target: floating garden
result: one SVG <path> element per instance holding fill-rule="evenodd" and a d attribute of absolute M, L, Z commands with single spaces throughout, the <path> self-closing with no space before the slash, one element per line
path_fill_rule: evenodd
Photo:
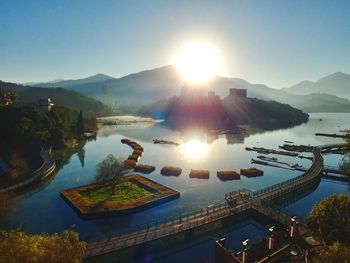
<path fill-rule="evenodd" d="M 180 197 L 180 193 L 175 190 L 137 174 L 134 175 L 126 176 L 119 180 L 101 184 L 91 184 L 75 188 L 65 190 L 61 192 L 61 196 L 79 213 L 79 215 L 86 219 L 101 217 L 113 214 L 128 214 L 137 212 L 163 203 Z"/>
<path fill-rule="evenodd" d="M 151 195 L 152 193 L 134 183 L 134 182 L 128 181 L 119 183 L 114 186 L 107 185 L 96 188 L 86 190 L 79 192 L 81 196 L 91 202 L 98 203 L 104 202 L 107 200 L 110 202 L 124 202 L 129 200 L 143 198 L 143 197 Z"/>
<path fill-rule="evenodd" d="M 136 167 L 137 163 L 140 159 L 142 155 L 144 150 L 142 146 L 137 143 L 136 142 L 129 139 L 121 139 L 122 144 L 126 144 L 132 148 L 133 150 L 132 154 L 127 157 L 129 158 L 124 161 L 124 167 L 127 169 L 133 169 Z"/>
<path fill-rule="evenodd" d="M 146 173 L 151 173 L 155 170 L 155 166 L 151 165 L 141 164 L 137 164 L 141 157 L 144 151 L 143 147 L 136 142 L 129 139 L 122 139 L 121 142 L 130 146 L 133 150 L 132 154 L 127 157 L 129 158 L 125 160 L 124 163 L 125 168 L 130 169 L 134 169 L 135 172 Z M 217 177 L 222 181 L 239 180 L 241 175 L 248 177 L 252 177 L 263 176 L 264 172 L 263 170 L 260 170 L 254 167 L 245 169 L 241 169 L 239 174 L 235 171 L 231 170 L 225 171 L 217 171 Z M 169 166 L 165 166 L 160 170 L 161 175 L 166 176 L 178 176 L 182 173 L 182 169 L 178 167 Z M 190 178 L 205 179 L 209 179 L 210 174 L 208 170 L 197 170 L 191 169 L 189 176 Z M 254 147 L 252 148 L 247 148 L 247 150 L 261 150 L 263 149 Z"/>
<path fill-rule="evenodd" d="M 153 172 L 155 170 L 155 166 L 144 164 L 138 164 L 140 165 L 136 165 L 134 168 L 134 171 L 137 172 L 145 173 L 147 174 Z"/>
<path fill-rule="evenodd" d="M 240 170 L 240 174 L 241 174 L 247 177 L 252 177 L 263 176 L 264 172 L 263 170 L 260 170 L 254 167 L 250 167 L 252 168 L 242 169 Z"/>
<path fill-rule="evenodd" d="M 194 170 L 192 169 L 189 175 L 190 178 L 207 179 L 209 179 L 209 171 L 207 170 Z"/>
<path fill-rule="evenodd" d="M 240 179 L 240 174 L 235 171 L 217 171 L 217 176 L 221 181 L 238 180 Z"/>
<path fill-rule="evenodd" d="M 167 176 L 178 176 L 182 173 L 182 169 L 177 167 L 167 166 L 166 166 L 161 169 L 161 174 Z"/>
<path fill-rule="evenodd" d="M 134 160 L 132 160 L 126 159 L 128 160 L 124 160 L 124 167 L 127 169 L 133 169 L 137 164 L 138 163 Z"/>

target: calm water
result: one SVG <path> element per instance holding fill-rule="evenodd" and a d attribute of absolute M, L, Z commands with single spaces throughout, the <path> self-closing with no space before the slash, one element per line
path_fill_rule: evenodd
<path fill-rule="evenodd" d="M 251 167 L 250 160 L 258 155 L 254 152 L 247 152 L 244 148 L 248 146 L 254 146 L 270 148 L 276 148 L 286 140 L 301 144 L 317 145 L 322 144 L 343 142 L 339 139 L 313 136 L 317 132 L 335 133 L 342 129 L 349 129 L 350 123 L 350 114 L 312 114 L 309 122 L 300 126 L 288 129 L 272 131 L 248 136 L 227 137 L 223 135 L 213 141 L 204 134 L 198 131 L 194 131 L 183 134 L 169 130 L 159 125 L 145 126 L 135 125 L 111 127 L 106 127 L 100 130 L 99 135 L 96 141 L 88 142 L 85 146 L 85 161 L 83 167 L 77 155 L 73 155 L 69 163 L 59 171 L 49 185 L 40 190 L 24 196 L 17 202 L 17 210 L 2 222 L 0 226 L 6 228 L 16 227 L 22 225 L 24 230 L 32 233 L 43 232 L 59 232 L 73 225 L 84 236 L 105 233 L 160 218 L 170 216 L 196 208 L 206 207 L 212 203 L 223 201 L 224 193 L 244 187 L 253 191 L 288 179 L 297 176 L 300 172 L 262 166 L 256 166 L 264 170 L 264 176 L 256 178 L 241 177 L 241 180 L 222 182 L 216 176 L 216 170 L 230 170 Z M 93 180 L 93 176 L 97 163 L 103 160 L 110 153 L 116 156 L 125 158 L 131 153 L 131 149 L 119 141 L 123 138 L 131 138 L 143 146 L 145 150 L 140 162 L 156 165 L 157 170 L 146 177 L 180 191 L 181 198 L 131 216 L 116 217 L 107 219 L 83 221 L 60 197 L 59 192 L 65 189 L 89 183 Z M 287 206 L 288 209 L 302 215 L 306 215 L 314 203 L 331 193 L 350 192 L 348 184 L 322 180 L 319 186 L 314 192 L 298 201 Z M 166 165 L 182 167 L 183 173 L 178 177 L 165 177 L 160 175 L 160 168 Z M 190 179 L 188 174 L 191 169 L 210 169 L 210 180 Z M 169 139 L 182 142 L 182 146 L 154 145 L 151 140 L 155 138 Z M 342 155 L 326 155 L 325 160 L 327 165 L 337 165 L 341 161 Z M 289 157 L 277 156 L 280 160 L 310 166 L 310 161 Z M 254 235 L 260 231 L 250 231 L 252 226 L 248 225 L 236 231 L 246 231 L 245 235 Z M 209 243 L 203 242 L 204 249 Z"/>

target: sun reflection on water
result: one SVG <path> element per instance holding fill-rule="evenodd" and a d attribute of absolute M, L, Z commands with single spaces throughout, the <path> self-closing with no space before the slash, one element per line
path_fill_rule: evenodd
<path fill-rule="evenodd" d="M 184 157 L 188 159 L 194 160 L 198 160 L 203 158 L 207 155 L 208 151 L 207 143 L 206 142 L 202 142 L 197 139 L 192 139 L 194 140 L 191 140 L 182 144 L 182 150 L 181 148 Z"/>

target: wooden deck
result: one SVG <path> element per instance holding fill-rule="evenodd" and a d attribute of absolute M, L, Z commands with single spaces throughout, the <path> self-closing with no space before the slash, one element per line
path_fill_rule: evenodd
<path fill-rule="evenodd" d="M 167 219 L 152 222 L 129 229 L 123 232 L 117 233 L 111 233 L 109 237 L 103 237 L 98 241 L 88 243 L 84 257 L 88 258 L 110 253 L 133 246 L 142 244 L 198 227 L 218 220 L 223 219 L 250 209 L 256 209 L 260 211 L 276 217 L 278 216 L 280 220 L 287 220 L 286 216 L 282 218 L 279 214 L 273 213 L 271 208 L 263 206 L 264 202 L 281 196 L 297 189 L 301 186 L 309 183 L 316 179 L 320 179 L 323 168 L 323 158 L 321 153 L 322 147 L 315 147 L 313 151 L 313 163 L 309 170 L 299 176 L 283 182 L 255 192 L 244 189 L 241 189 L 227 194 L 234 196 L 244 196 L 248 198 L 240 198 L 241 201 L 232 206 L 225 202 L 208 206 L 207 208 L 191 212 Z"/>

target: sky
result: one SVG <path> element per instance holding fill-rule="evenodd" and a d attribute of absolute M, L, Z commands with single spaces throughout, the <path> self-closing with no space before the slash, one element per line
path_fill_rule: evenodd
<path fill-rule="evenodd" d="M 275 88 L 288 87 L 306 79 L 314 81 L 338 71 L 350 74 L 350 1 L 345 0 L 329 1 L 298 0 L 234 1 L 217 0 L 213 1 L 131 0 L 124 1 L 120 0 L 49 0 L 0 0 L 0 80 L 15 82 L 39 82 L 60 79 L 75 79 L 101 73 L 116 77 L 121 77 L 129 74 L 174 63 L 174 57 L 179 48 L 189 42 L 198 41 L 208 43 L 220 52 L 223 76 L 242 78 L 253 83 L 263 83 Z"/>

